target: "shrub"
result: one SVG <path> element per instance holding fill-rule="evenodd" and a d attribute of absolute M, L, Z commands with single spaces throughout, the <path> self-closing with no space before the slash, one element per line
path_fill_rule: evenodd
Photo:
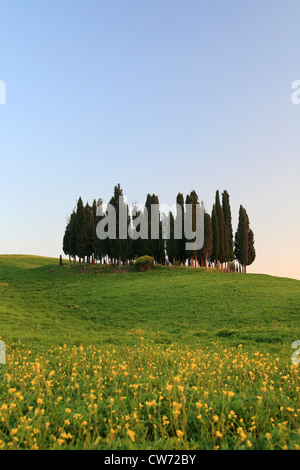
<path fill-rule="evenodd" d="M 154 268 L 154 258 L 146 255 L 138 258 L 137 259 L 134 266 L 137 271 L 149 271 Z"/>

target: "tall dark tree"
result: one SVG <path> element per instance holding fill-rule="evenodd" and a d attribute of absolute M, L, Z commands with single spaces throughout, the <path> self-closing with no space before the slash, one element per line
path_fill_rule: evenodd
<path fill-rule="evenodd" d="M 184 197 L 182 193 L 178 193 L 176 200 L 176 204 L 182 209 L 176 213 L 177 223 L 181 225 L 181 238 L 177 240 L 176 240 L 178 247 L 177 249 L 178 253 L 178 260 L 182 263 L 184 264 L 186 260 L 186 253 L 185 244 L 186 242 L 184 232 Z"/>
<path fill-rule="evenodd" d="M 131 219 L 133 223 L 135 223 L 136 238 L 132 239 L 131 242 L 130 250 L 133 258 L 144 256 L 148 251 L 148 240 L 142 237 L 147 234 L 143 234 L 144 227 L 146 227 L 146 223 L 148 223 L 148 219 L 145 219 L 145 215 L 142 210 L 138 206 L 137 201 L 133 206 L 133 212 L 131 215 Z"/>
<path fill-rule="evenodd" d="M 225 221 L 222 207 L 220 201 L 219 191 L 217 189 L 216 194 L 215 203 L 217 216 L 218 218 L 219 240 L 219 256 L 218 260 L 221 264 L 223 267 L 223 263 L 228 259 L 229 253 L 228 255 L 228 250 Z"/>
<path fill-rule="evenodd" d="M 169 237 L 166 241 L 166 250 L 169 262 L 172 264 L 178 259 L 178 252 L 179 254 L 178 245 L 178 240 L 175 240 L 174 235 L 174 217 L 172 212 L 170 210 L 169 215 Z"/>
<path fill-rule="evenodd" d="M 212 220 L 213 243 L 213 249 L 211 255 L 211 259 L 214 263 L 215 266 L 218 266 L 218 260 L 220 259 L 219 252 L 219 229 L 217 213 L 215 204 L 213 205 L 211 221 Z"/>
<path fill-rule="evenodd" d="M 130 218 L 128 210 L 128 207 L 123 199 L 124 198 L 122 190 L 119 183 L 114 189 L 114 196 L 111 198 L 110 203 L 115 208 L 116 214 L 116 240 L 109 240 L 110 252 L 113 259 L 118 259 L 119 270 L 121 267 L 121 261 L 127 261 L 129 242 L 128 228 L 130 224 Z M 124 227 L 120 226 L 120 216 L 121 210 L 124 214 L 126 211 L 126 226 Z M 123 233 L 124 228 L 125 232 Z"/>
<path fill-rule="evenodd" d="M 192 231 L 195 232 L 196 230 L 196 206 L 199 205 L 199 199 L 197 194 L 195 190 L 193 190 L 190 194 L 186 196 L 186 205 L 191 205 L 192 209 Z M 187 250 L 186 255 L 187 253 L 187 258 L 191 258 L 191 264 L 196 267 L 196 261 L 199 255 L 199 250 Z M 195 237 L 191 240 L 188 241 L 190 242 L 195 242 Z"/>
<path fill-rule="evenodd" d="M 89 205 L 88 202 L 85 207 L 85 217 L 87 234 L 88 244 L 88 248 L 87 253 L 88 261 L 90 261 L 90 257 L 94 254 L 95 238 L 95 227 L 94 214 L 92 209 Z"/>
<path fill-rule="evenodd" d="M 77 247 L 77 226 L 76 217 L 77 219 L 76 211 L 74 210 L 70 217 L 70 230 L 69 249 L 69 253 L 72 258 L 73 258 L 74 261 L 74 265 L 76 263 Z"/>
<path fill-rule="evenodd" d="M 70 259 L 70 240 L 71 232 L 70 219 L 69 219 L 66 227 L 65 232 L 63 239 L 63 250 L 64 254 L 69 256 L 69 261 Z"/>
<path fill-rule="evenodd" d="M 248 259 L 247 266 L 251 265 L 254 261 L 256 257 L 256 252 L 254 246 L 254 236 L 253 232 L 249 227 L 248 238 Z"/>
<path fill-rule="evenodd" d="M 248 263 L 248 256 L 249 234 L 249 220 L 246 211 L 241 204 L 239 211 L 239 218 L 238 225 L 235 236 L 234 247 L 234 251 L 235 257 L 239 262 L 242 267 L 242 270 L 245 274 L 246 270 L 246 267 Z"/>
<path fill-rule="evenodd" d="M 155 261 L 159 263 L 164 263 L 165 259 L 164 247 L 163 230 L 162 223 L 160 215 L 159 206 L 159 199 L 157 195 L 153 194 L 148 194 L 146 200 L 145 206 L 147 210 L 148 214 L 148 239 L 145 244 L 145 247 L 148 255 L 154 257 Z M 154 216 L 152 212 L 151 205 L 157 206 L 157 215 L 158 219 L 154 220 Z M 154 238 L 154 232 L 156 237 L 158 238 Z"/>
<path fill-rule="evenodd" d="M 226 232 L 226 240 L 227 246 L 226 250 L 227 260 L 226 258 L 227 263 L 227 267 L 228 273 L 230 270 L 230 262 L 234 259 L 233 242 L 233 236 L 232 221 L 230 203 L 230 198 L 228 193 L 225 189 L 222 194 L 222 206 L 224 217 Z"/>
<path fill-rule="evenodd" d="M 98 208 L 102 207 L 103 201 L 102 199 L 98 199 L 97 203 L 94 199 L 93 205 L 92 207 L 95 220 L 95 232 L 94 253 L 95 259 L 99 260 L 100 264 L 100 269 L 102 269 L 102 258 L 105 257 L 108 252 L 108 240 L 106 239 L 104 240 L 98 237 L 97 232 L 97 226 L 100 221 L 104 218 L 104 214 L 100 215 L 99 211 L 98 213 Z"/>
<path fill-rule="evenodd" d="M 164 264 L 165 262 L 165 241 L 163 237 L 163 229 L 161 217 L 159 209 L 159 199 L 157 195 L 153 194 L 151 200 L 151 204 L 157 206 L 158 214 L 158 239 L 156 239 L 152 240 L 152 244 L 154 251 L 154 257 L 156 261 L 160 264 Z M 151 223 L 153 224 L 154 222 L 151 217 Z"/>
<path fill-rule="evenodd" d="M 213 250 L 213 236 L 212 223 L 210 215 L 206 212 L 204 215 L 204 244 L 201 253 L 204 259 L 204 265 L 207 269 L 208 259 L 211 255 Z"/>
<path fill-rule="evenodd" d="M 88 254 L 89 247 L 88 242 L 88 237 L 86 221 L 85 210 L 81 197 L 80 197 L 77 204 L 76 221 L 76 237 L 77 253 L 78 257 L 82 259 L 83 263 L 84 270 L 86 269 L 85 258 Z"/>

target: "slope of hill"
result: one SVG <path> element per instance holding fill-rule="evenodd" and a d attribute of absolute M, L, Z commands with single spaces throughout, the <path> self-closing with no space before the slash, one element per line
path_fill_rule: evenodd
<path fill-rule="evenodd" d="M 299 366 L 292 362 L 292 342 L 300 338 L 299 310 L 300 282 L 260 275 L 245 275 L 204 271 L 200 269 L 159 267 L 151 272 L 139 273 L 126 270 L 120 273 L 109 268 L 100 271 L 98 266 L 90 266 L 85 274 L 79 266 L 59 265 L 58 260 L 24 256 L 0 256 L 0 335 L 7 345 L 7 362 L 0 365 L 0 449 L 151 449 L 155 450 L 236 449 L 300 449 L 299 411 L 300 389 Z"/>
<path fill-rule="evenodd" d="M 74 344 L 134 344 L 137 337 L 148 338 L 159 344 L 206 345 L 216 341 L 232 345 L 244 344 L 266 346 L 271 350 L 290 349 L 292 342 L 300 338 L 300 281 L 263 275 L 210 272 L 189 268 L 160 267 L 149 273 L 138 273 L 126 271 L 120 273 L 109 270 L 100 271 L 99 266 L 92 266 L 84 275 L 78 263 L 75 268 L 66 261 L 60 267 L 58 260 L 33 256 L 1 255 L 0 260 L 0 337 L 9 344 L 20 341 L 33 348 L 43 349 L 51 345 Z"/>

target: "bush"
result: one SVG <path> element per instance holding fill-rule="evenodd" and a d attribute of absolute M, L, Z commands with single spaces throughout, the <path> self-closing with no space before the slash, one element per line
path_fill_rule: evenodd
<path fill-rule="evenodd" d="M 154 258 L 146 255 L 138 258 L 135 263 L 134 266 L 137 271 L 149 271 L 153 269 L 154 267 Z"/>

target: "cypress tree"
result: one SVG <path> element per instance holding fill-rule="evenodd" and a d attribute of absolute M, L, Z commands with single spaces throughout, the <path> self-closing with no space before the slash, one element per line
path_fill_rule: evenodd
<path fill-rule="evenodd" d="M 75 210 L 74 210 L 70 218 L 70 232 L 69 249 L 69 253 L 74 260 L 74 264 L 76 263 L 77 247 L 77 239 L 76 235 L 77 231 L 76 225 L 77 226 L 76 220 L 77 216 Z"/>
<path fill-rule="evenodd" d="M 159 263 L 163 263 L 165 258 L 164 247 L 164 242 L 163 235 L 162 224 L 159 211 L 158 212 L 158 230 L 157 239 L 152 239 L 152 230 L 154 230 L 157 221 L 152 220 L 152 216 L 151 205 L 155 205 L 159 206 L 159 200 L 157 195 L 153 194 L 147 194 L 145 206 L 148 212 L 148 240 L 145 240 L 145 247 L 147 250 L 147 254 L 155 259 L 155 261 Z"/>
<path fill-rule="evenodd" d="M 131 220 L 134 221 L 139 218 L 139 223 L 136 228 L 136 231 L 139 236 L 135 239 L 131 241 L 131 257 L 134 258 L 138 257 L 143 256 L 147 253 L 148 242 L 149 241 L 142 238 L 143 234 L 143 229 L 142 225 L 144 220 L 144 218 L 142 222 L 143 215 L 143 211 L 138 208 L 138 204 L 136 202 L 133 207 L 133 212 L 131 216 Z"/>
<path fill-rule="evenodd" d="M 85 210 L 81 197 L 80 197 L 77 204 L 76 221 L 76 235 L 77 255 L 83 259 L 83 263 L 84 271 L 86 268 L 85 261 L 85 257 L 87 256 L 89 248 L 88 241 L 88 237 L 86 221 Z"/>
<path fill-rule="evenodd" d="M 191 194 L 186 196 L 186 204 L 188 204 L 192 206 L 192 229 L 194 233 L 196 230 L 196 207 L 199 203 L 199 199 L 197 194 L 195 190 L 194 190 L 190 193 Z M 192 265 L 196 267 L 196 261 L 198 257 L 199 253 L 200 250 L 192 250 L 194 251 L 187 250 L 187 258 L 191 257 L 191 261 Z M 195 242 L 195 237 L 192 241 L 191 239 L 190 242 Z"/>
<path fill-rule="evenodd" d="M 252 230 L 250 229 L 249 228 L 248 239 L 248 259 L 247 266 L 251 265 L 254 261 L 256 257 L 256 252 L 254 246 L 254 235 Z"/>
<path fill-rule="evenodd" d="M 95 224 L 93 211 L 89 204 L 87 203 L 85 207 L 85 215 L 86 225 L 88 244 L 88 248 L 87 253 L 88 261 L 90 261 L 90 257 L 94 254 L 95 236 Z"/>
<path fill-rule="evenodd" d="M 205 268 L 207 268 L 208 259 L 211 255 L 213 250 L 213 238 L 212 221 L 210 216 L 207 212 L 204 215 L 204 243 L 203 247 L 201 251 L 203 255 Z"/>
<path fill-rule="evenodd" d="M 176 204 L 181 207 L 181 212 L 178 212 L 176 215 L 179 225 L 181 222 L 181 239 L 175 240 L 177 245 L 178 245 L 178 260 L 182 263 L 184 264 L 186 260 L 186 256 L 185 243 L 186 242 L 184 234 L 184 197 L 182 193 L 178 193 L 176 200 Z"/>
<path fill-rule="evenodd" d="M 152 244 L 153 248 L 154 258 L 158 263 L 163 264 L 164 264 L 165 260 L 165 245 L 163 237 L 163 230 L 161 218 L 160 213 L 158 209 L 158 229 L 159 231 L 158 235 L 158 239 L 156 239 L 152 240 Z M 153 194 L 151 198 L 151 204 L 158 206 L 156 207 L 159 209 L 159 199 L 157 195 Z M 152 224 L 155 222 L 151 220 Z"/>
<path fill-rule="evenodd" d="M 230 198 L 228 193 L 225 189 L 222 195 L 222 207 L 224 216 L 226 232 L 226 240 L 227 244 L 226 253 L 227 269 L 229 273 L 230 271 L 230 261 L 234 260 L 233 243 L 233 234 L 232 223 L 230 203 Z"/>
<path fill-rule="evenodd" d="M 151 210 L 152 196 L 148 193 L 146 197 L 146 199 L 145 206 L 147 210 L 148 220 L 148 239 L 144 241 L 146 242 L 144 244 L 145 248 L 145 255 L 151 256 L 154 257 L 154 252 L 152 244 L 151 235 Z"/>
<path fill-rule="evenodd" d="M 166 250 L 169 261 L 172 265 L 177 258 L 178 260 L 178 240 L 174 240 L 174 217 L 171 211 L 169 212 L 170 228 L 169 239 L 166 240 Z"/>
<path fill-rule="evenodd" d="M 66 227 L 65 232 L 63 239 L 63 250 L 64 254 L 69 256 L 69 261 L 70 259 L 70 239 L 71 233 L 70 218 L 69 220 Z"/>
<path fill-rule="evenodd" d="M 114 206 L 116 211 L 116 240 L 109 240 L 111 255 L 114 259 L 118 259 L 119 271 L 121 267 L 121 261 L 126 261 L 128 256 L 129 248 L 129 243 L 128 228 L 130 224 L 130 217 L 128 212 L 128 208 L 124 201 L 122 203 L 121 197 L 123 197 L 123 192 L 119 183 L 114 189 L 114 195 L 109 203 Z M 120 211 L 126 211 L 127 216 L 126 225 L 126 234 L 121 233 L 123 227 L 120 227 L 119 221 Z M 122 204 L 122 206 L 119 205 Z M 125 236 L 125 238 L 122 237 Z"/>
<path fill-rule="evenodd" d="M 93 206 L 93 214 L 95 214 L 95 224 L 94 222 L 95 230 L 95 234 L 94 251 L 94 255 L 96 259 L 99 259 L 100 263 L 100 269 L 102 269 L 102 258 L 105 257 L 108 251 L 108 243 L 107 239 L 105 240 L 100 239 L 97 235 L 97 225 L 104 217 L 104 215 L 100 216 L 101 215 L 97 215 L 97 211 L 98 207 L 102 206 L 103 202 L 103 200 L 98 198 L 98 202 L 94 201 Z"/>
<path fill-rule="evenodd" d="M 227 244 L 226 229 L 224 216 L 222 207 L 220 203 L 220 200 L 219 191 L 217 191 L 215 201 L 216 211 L 218 219 L 219 237 L 219 256 L 218 260 L 221 264 L 221 265 L 228 259 L 227 248 Z"/>
<path fill-rule="evenodd" d="M 217 267 L 218 267 L 217 263 L 219 259 L 219 230 L 217 213 L 215 204 L 213 205 L 211 221 L 212 220 L 213 243 L 213 249 L 211 255 L 211 259 Z"/>
<path fill-rule="evenodd" d="M 248 260 L 249 228 L 249 220 L 246 212 L 243 206 L 241 204 L 239 211 L 239 220 L 238 225 L 235 236 L 234 249 L 234 253 L 235 257 L 243 268 L 243 272 L 246 272 L 246 265 L 248 264 Z"/>

